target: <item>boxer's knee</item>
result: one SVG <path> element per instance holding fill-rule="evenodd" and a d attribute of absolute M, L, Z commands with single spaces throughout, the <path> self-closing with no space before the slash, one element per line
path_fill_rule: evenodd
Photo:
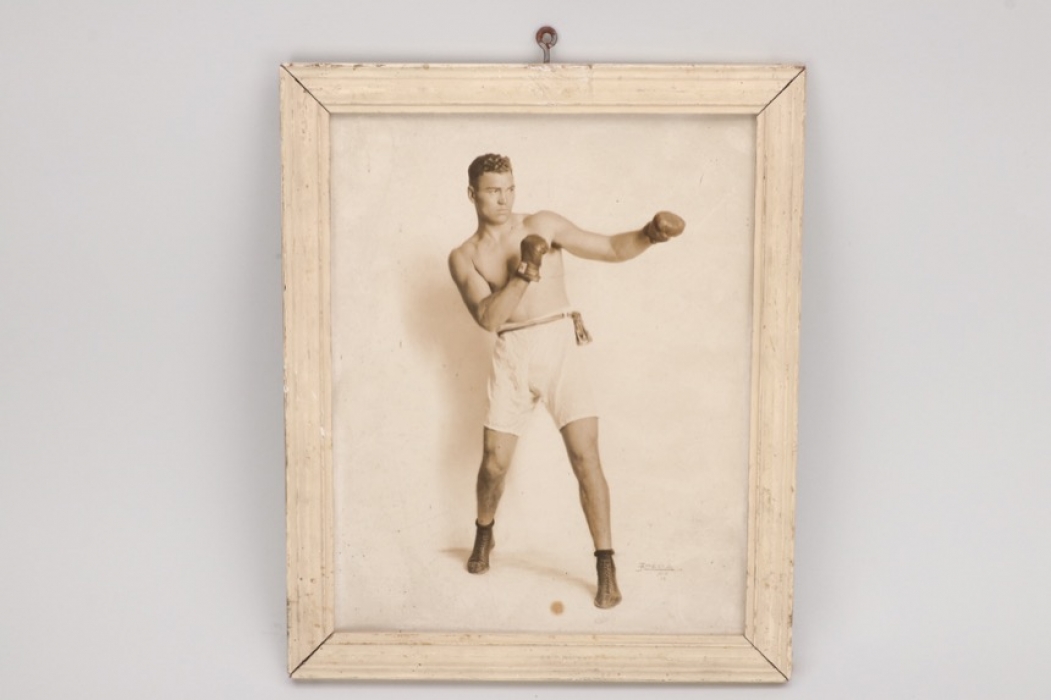
<path fill-rule="evenodd" d="M 487 477 L 491 479 L 502 478 L 509 470 L 511 461 L 509 456 L 499 452 L 486 450 L 483 454 L 481 469 L 482 473 Z"/>
<path fill-rule="evenodd" d="M 494 478 L 501 478 L 510 467 L 518 437 L 511 434 L 503 433 L 486 429 L 483 442 L 483 453 L 481 469 L 484 475 Z"/>
<path fill-rule="evenodd" d="M 597 435 L 591 430 L 578 430 L 568 427 L 563 431 L 564 441 L 568 457 L 574 470 L 589 470 L 600 469 Z"/>
<path fill-rule="evenodd" d="M 567 454 L 571 464 L 575 470 L 582 471 L 591 471 L 600 470 L 601 468 L 597 447 L 586 445 L 572 445 L 567 447 Z"/>
<path fill-rule="evenodd" d="M 593 484 L 600 485 L 605 483 L 597 447 L 583 445 L 585 446 L 567 446 L 567 453 L 574 473 L 582 485 L 586 487 Z"/>

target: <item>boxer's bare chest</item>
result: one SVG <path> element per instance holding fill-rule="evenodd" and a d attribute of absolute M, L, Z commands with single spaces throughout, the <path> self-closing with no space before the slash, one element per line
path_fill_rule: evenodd
<path fill-rule="evenodd" d="M 472 259 L 475 268 L 494 292 L 505 286 L 514 274 L 521 260 L 520 253 L 521 242 L 524 237 L 534 232 L 519 220 L 509 231 L 499 238 L 485 238 L 475 244 Z M 555 249 L 546 255 L 544 261 L 544 269 L 548 272 L 548 276 L 557 276 L 561 274 L 561 250 Z"/>

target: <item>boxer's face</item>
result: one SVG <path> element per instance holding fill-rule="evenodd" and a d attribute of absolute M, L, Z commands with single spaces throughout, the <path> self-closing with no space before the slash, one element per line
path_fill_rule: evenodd
<path fill-rule="evenodd" d="M 509 172 L 488 172 L 479 176 L 476 187 L 469 187 L 468 193 L 471 200 L 475 205 L 479 220 L 487 223 L 500 224 L 509 220 L 513 209 L 515 195 L 513 174 Z"/>

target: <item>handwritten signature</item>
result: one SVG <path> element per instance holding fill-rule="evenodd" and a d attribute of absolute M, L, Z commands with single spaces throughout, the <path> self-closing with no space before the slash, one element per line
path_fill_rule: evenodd
<path fill-rule="evenodd" d="M 669 565 L 660 564 L 640 563 L 638 566 L 637 571 L 641 572 L 645 571 L 652 572 L 657 572 L 664 573 L 680 571 L 679 569 Z"/>

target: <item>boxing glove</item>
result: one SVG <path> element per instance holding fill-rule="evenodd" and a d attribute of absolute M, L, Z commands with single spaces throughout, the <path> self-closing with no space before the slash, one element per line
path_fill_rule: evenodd
<path fill-rule="evenodd" d="M 549 251 L 549 247 L 545 239 L 535 234 L 529 234 L 521 242 L 521 263 L 515 272 L 518 276 L 530 282 L 534 282 L 540 279 L 539 270 L 543 256 Z"/>
<path fill-rule="evenodd" d="M 681 234 L 685 227 L 685 221 L 680 217 L 672 212 L 662 211 L 656 214 L 643 230 L 646 236 L 654 243 L 659 243 L 668 241 L 668 240 Z"/>

